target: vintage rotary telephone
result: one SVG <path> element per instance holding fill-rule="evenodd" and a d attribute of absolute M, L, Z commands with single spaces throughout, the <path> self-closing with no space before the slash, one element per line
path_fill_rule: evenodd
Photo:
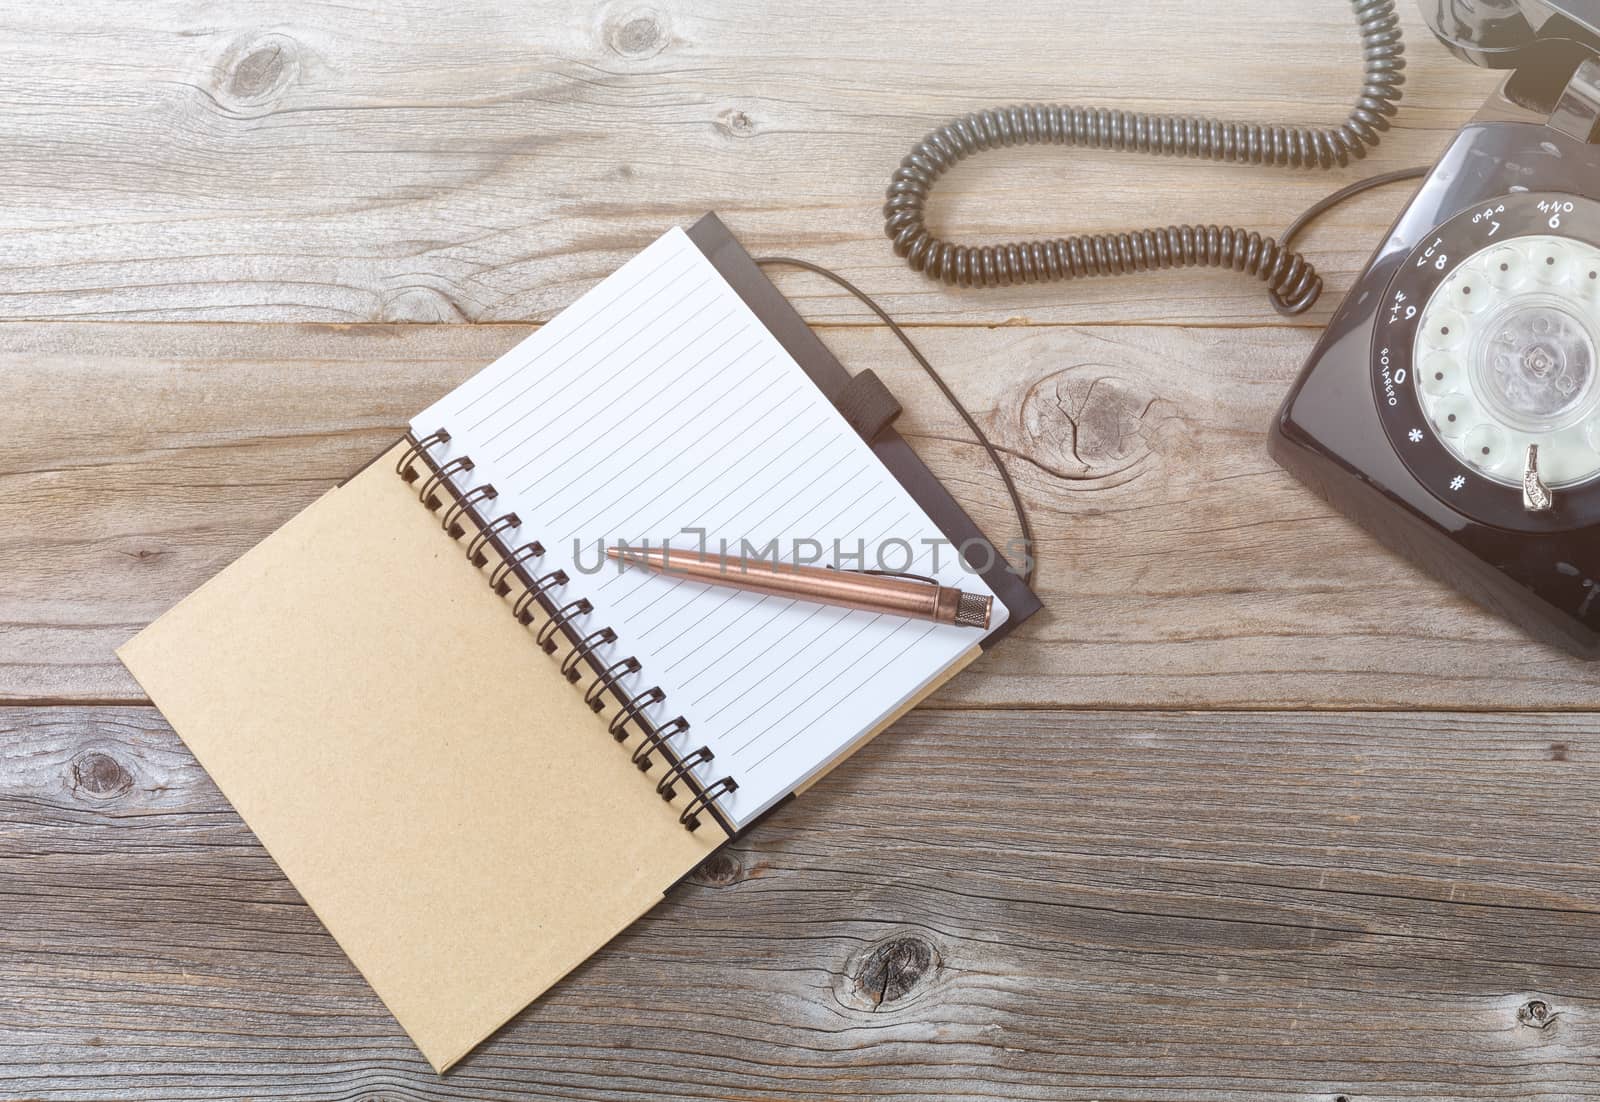
<path fill-rule="evenodd" d="M 1422 183 L 1335 314 L 1280 410 L 1269 437 L 1272 456 L 1383 541 L 1536 636 L 1587 658 L 1600 658 L 1600 0 L 1423 0 L 1425 19 L 1451 52 L 1476 64 L 1512 70 L 1497 94 L 1455 137 L 1433 168 L 1374 178 L 1332 195 L 1308 215 L 1357 190 L 1404 176 L 1422 176 Z M 949 284 L 988 286 L 1198 265 L 1234 268 L 1262 279 L 1278 311 L 1296 314 L 1314 301 L 1322 283 L 1301 255 L 1281 241 L 1232 228 L 1191 226 L 985 246 L 957 246 L 928 232 L 922 210 L 934 180 L 972 152 L 1024 142 L 1049 142 L 1292 167 L 1343 165 L 1376 142 L 1400 96 L 1403 47 L 1392 0 L 1352 0 L 1364 46 L 1365 80 L 1357 105 L 1340 128 L 1265 126 L 1067 106 L 1013 106 L 967 115 L 926 136 L 902 162 L 889 188 L 885 229 L 911 266 Z"/>

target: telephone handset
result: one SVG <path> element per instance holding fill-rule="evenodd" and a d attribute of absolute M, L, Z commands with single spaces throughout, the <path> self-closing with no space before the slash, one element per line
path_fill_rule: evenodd
<path fill-rule="evenodd" d="M 1454 54 L 1477 64 L 1512 70 L 1498 92 L 1451 142 L 1400 216 L 1333 317 L 1278 413 L 1268 443 L 1273 457 L 1384 542 L 1541 639 L 1588 658 L 1600 658 L 1600 0 L 1422 0 L 1429 28 Z M 1322 286 L 1307 261 L 1280 242 L 1235 229 L 1185 227 L 988 246 L 959 246 L 932 236 L 921 217 L 931 184 L 955 161 L 980 150 L 1027 141 L 1048 141 L 1276 165 L 1342 165 L 1376 142 L 1399 98 L 1403 49 L 1392 0 L 1352 0 L 1364 43 L 1366 82 L 1347 122 L 1337 129 L 1270 127 L 1069 107 L 1012 107 L 971 114 L 927 135 L 895 172 L 885 209 L 887 233 L 913 267 L 950 284 L 989 286 L 1189 265 L 1229 267 L 1261 277 L 1281 313 L 1303 311 Z"/>

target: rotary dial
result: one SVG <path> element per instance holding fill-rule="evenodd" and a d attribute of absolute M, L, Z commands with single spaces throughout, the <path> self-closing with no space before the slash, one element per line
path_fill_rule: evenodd
<path fill-rule="evenodd" d="M 1498 198 L 1452 217 L 1417 245 L 1389 284 L 1373 342 L 1374 394 L 1389 438 L 1414 475 L 1451 507 L 1493 523 L 1522 529 L 1564 527 L 1600 512 L 1600 247 L 1600 204 L 1572 195 L 1521 193 Z"/>

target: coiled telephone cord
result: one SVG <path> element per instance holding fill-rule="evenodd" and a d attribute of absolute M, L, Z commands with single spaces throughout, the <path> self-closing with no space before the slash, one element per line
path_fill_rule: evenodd
<path fill-rule="evenodd" d="M 982 245 L 962 245 L 937 237 L 926 227 L 924 207 L 935 182 L 958 161 L 980 152 L 1021 144 L 1053 144 L 1295 168 L 1346 166 L 1378 143 L 1402 95 L 1404 46 L 1394 0 L 1350 0 L 1362 43 L 1364 81 L 1356 104 L 1340 127 L 1265 125 L 1170 114 L 1152 114 L 1070 105 L 1014 105 L 973 112 L 932 131 L 913 147 L 893 175 L 884 209 L 886 234 L 912 268 L 946 284 L 984 287 L 1123 274 L 1176 267 L 1214 267 L 1246 272 L 1265 283 L 1273 307 L 1285 317 L 1303 312 L 1317 300 L 1323 282 L 1309 261 L 1282 241 L 1234 227 L 1191 225 Z"/>

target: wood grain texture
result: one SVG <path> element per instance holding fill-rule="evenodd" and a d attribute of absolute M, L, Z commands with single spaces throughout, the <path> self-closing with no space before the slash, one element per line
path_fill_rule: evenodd
<path fill-rule="evenodd" d="M 801 800 L 779 811 L 442 1080 L 433 1076 L 339 950 L 151 708 L 0 709 L 0 1097 L 9 1099 L 880 1098 L 1208 1100 L 1571 1099 L 1600 1097 L 1595 961 L 1600 954 L 1600 859 L 1595 716 L 1335 715 L 918 712 Z"/>
<path fill-rule="evenodd" d="M 1304 330 L 1106 326 L 1089 328 L 926 328 L 918 338 L 1008 456 L 1038 529 L 1044 613 L 937 698 L 948 706 L 1586 708 L 1596 703 L 1594 669 L 1537 644 L 1387 553 L 1269 461 L 1263 445 L 1271 415 L 1314 338 Z M 0 437 L 12 442 L 0 460 L 0 551 L 12 565 L 0 577 L 0 692 L 14 700 L 143 700 L 112 649 L 393 440 L 410 416 L 527 334 L 521 326 L 142 325 L 138 324 L 0 325 L 0 356 L 12 369 L 0 384 Z M 908 407 L 901 427 L 987 531 L 1003 542 L 1016 531 L 998 479 L 943 400 L 884 330 L 842 326 L 823 334 L 850 369 L 876 368 Z"/>
<path fill-rule="evenodd" d="M 1053 100 L 1264 121 L 1335 124 L 1356 93 L 1356 35 L 1342 0 L 1236 0 L 1231 4 L 747 3 L 659 0 L 217 4 L 0 5 L 0 626 L 0 780 L 0 1099 L 902 1099 L 1284 1102 L 1596 1098 L 1600 891 L 1593 760 L 1600 751 L 1594 671 L 1537 646 L 1380 550 L 1266 459 L 1266 423 L 1338 298 L 1406 197 L 1402 186 L 1341 206 L 1301 242 L 1330 284 L 1316 311 L 1284 324 L 1243 276 L 1182 272 L 981 294 L 946 291 L 905 270 L 881 235 L 881 189 L 904 151 L 943 120 L 994 103 Z M 493 359 L 663 230 L 720 211 L 752 252 L 802 255 L 852 276 L 906 322 L 1006 453 L 1040 531 L 1043 616 L 822 784 L 765 822 L 443 1080 L 435 1076 L 112 655 L 111 649 L 392 440 L 408 416 Z M 1366 173 L 1430 161 L 1497 80 L 1447 56 L 1402 0 L 1410 68 L 1399 124 L 1369 160 L 1334 173 L 1286 172 L 1055 149 L 1013 150 L 963 163 L 941 183 L 930 213 L 938 229 L 975 241 L 1205 220 L 1275 233 L 1311 201 Z M 901 427 L 988 531 L 1014 533 L 998 482 L 955 418 L 893 343 L 828 283 L 785 272 L 777 280 L 852 370 L 873 366 L 908 407 Z"/>
<path fill-rule="evenodd" d="M 1257 323 L 1274 319 L 1257 284 L 1240 276 L 1172 274 L 980 295 L 946 291 L 903 268 L 882 236 L 881 199 L 891 171 L 915 141 L 950 118 L 997 103 L 1050 100 L 1291 124 L 1337 125 L 1360 88 L 1356 29 L 1343 0 L 1251 0 L 1221 5 L 1129 4 L 1119 0 L 1075 0 L 1069 9 L 987 2 L 882 6 L 831 0 L 716 5 L 688 0 L 529 3 L 489 0 L 453 7 L 447 20 L 426 0 L 367 5 L 288 0 L 270 6 L 100 3 L 9 5 L 0 11 L 0 39 L 8 45 L 0 129 L 0 318 L 288 321 L 543 321 L 671 224 L 718 209 L 755 252 L 790 251 L 850 272 L 906 321 Z M 1400 4 L 1409 45 L 1406 97 L 1396 130 L 1370 159 L 1330 175 L 1053 149 L 1018 150 L 968 161 L 941 183 L 932 213 L 939 227 L 977 241 L 1191 222 L 1236 224 L 1274 235 L 1316 197 L 1369 172 L 1431 161 L 1496 80 L 1446 55 L 1409 1 Z M 1306 324 L 1322 321 L 1403 202 L 1404 188 L 1352 204 L 1307 239 L 1334 292 Z M 807 315 L 834 320 L 856 312 L 832 287 L 804 292 Z"/>

